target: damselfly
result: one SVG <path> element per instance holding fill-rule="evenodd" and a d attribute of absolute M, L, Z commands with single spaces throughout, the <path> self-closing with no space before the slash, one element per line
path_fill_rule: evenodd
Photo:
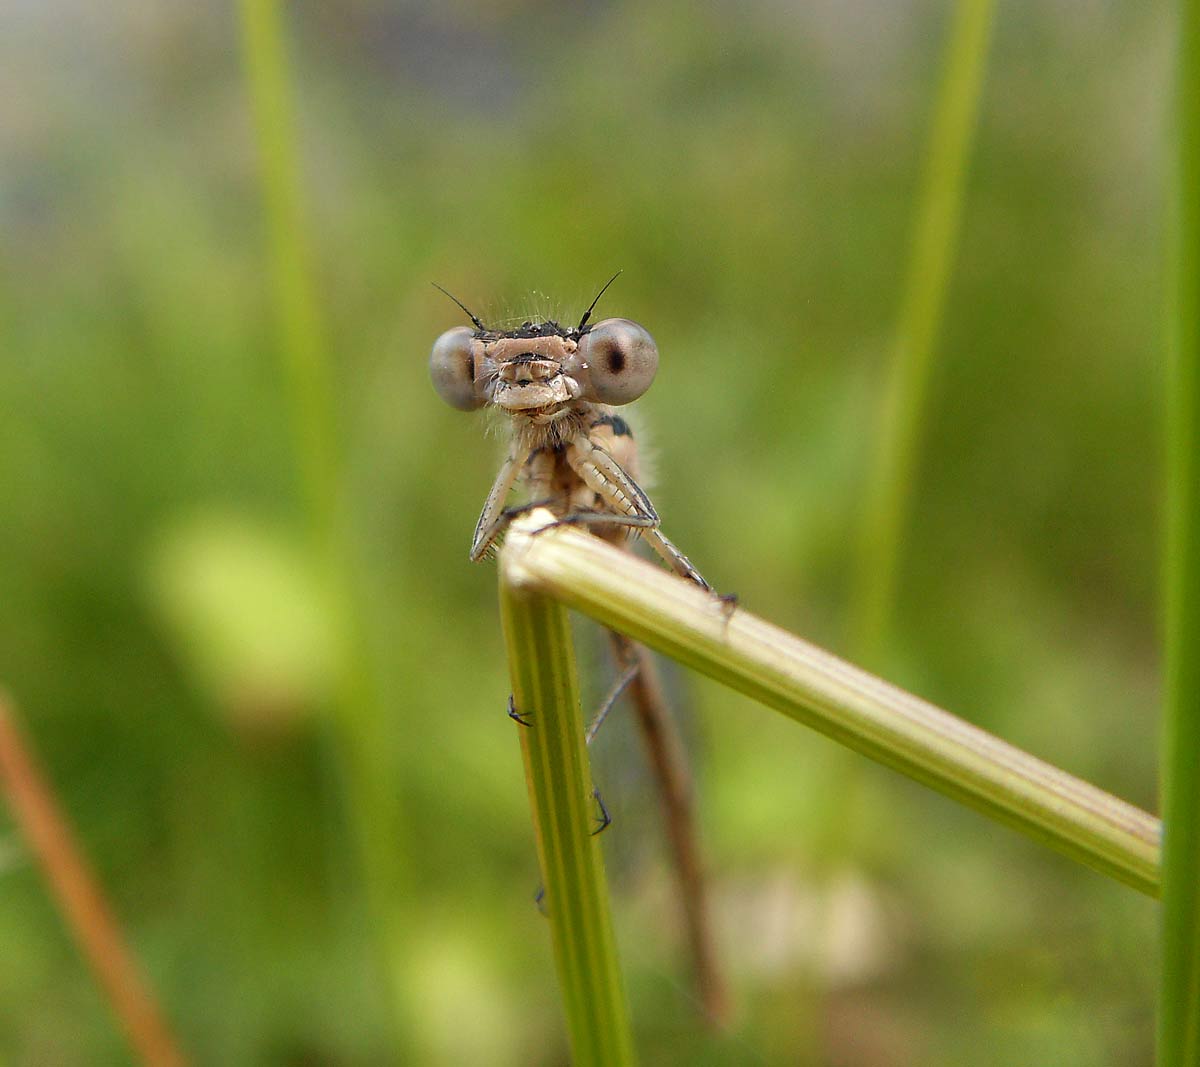
<path fill-rule="evenodd" d="M 639 536 L 682 578 L 711 589 L 692 563 L 661 531 L 659 515 L 638 481 L 637 447 L 629 424 L 613 409 L 636 400 L 649 388 L 657 372 L 658 348 L 648 332 L 632 320 L 611 317 L 590 325 L 592 313 L 615 274 L 572 328 L 552 320 L 526 321 L 512 330 L 492 329 L 448 292 L 473 324 L 447 330 L 434 344 L 429 365 L 434 387 L 444 401 L 463 412 L 493 407 L 509 416 L 509 448 L 477 522 L 469 557 L 478 562 L 492 550 L 515 514 L 534 506 L 547 506 L 560 522 L 580 525 L 619 545 Z M 586 732 L 589 743 L 623 690 L 629 688 L 650 763 L 656 776 L 683 901 L 689 943 L 701 998 L 709 1017 L 720 1020 L 726 1010 L 716 968 L 706 912 L 704 884 L 696 841 L 690 779 L 678 732 L 663 700 L 661 687 L 649 652 L 625 637 L 612 634 L 620 668 L 617 681 Z M 525 485 L 529 502 L 514 509 L 505 506 L 517 483 Z M 529 720 L 510 704 L 510 715 L 525 726 Z"/>

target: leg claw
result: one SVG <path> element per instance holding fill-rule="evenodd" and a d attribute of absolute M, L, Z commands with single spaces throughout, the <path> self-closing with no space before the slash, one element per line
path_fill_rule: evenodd
<path fill-rule="evenodd" d="M 527 719 L 527 713 L 517 712 L 515 705 L 514 697 L 511 694 L 508 699 L 507 708 L 507 715 L 519 724 L 526 727 L 532 727 L 532 722 Z"/>
<path fill-rule="evenodd" d="M 598 825 L 592 832 L 590 836 L 597 836 L 611 825 L 612 819 L 597 789 L 593 789 L 592 794 L 599 807 L 600 814 L 597 819 Z"/>

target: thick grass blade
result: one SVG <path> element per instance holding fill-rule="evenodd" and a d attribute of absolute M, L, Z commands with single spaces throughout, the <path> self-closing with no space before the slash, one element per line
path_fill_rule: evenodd
<path fill-rule="evenodd" d="M 553 519 L 547 511 L 537 511 L 516 521 L 501 556 L 509 583 L 530 593 L 544 593 L 762 702 L 856 750 L 1145 893 L 1158 893 L 1160 824 L 1154 817 L 1008 744 L 978 728 L 654 566 L 581 531 L 560 527 L 533 532 Z"/>
<path fill-rule="evenodd" d="M 965 178 L 985 66 L 994 6 L 993 0 L 959 0 L 948 35 L 942 77 L 924 162 L 917 216 L 870 473 L 866 487 L 860 532 L 855 594 L 852 602 L 851 649 L 860 662 L 874 663 L 893 608 L 900 546 L 915 475 L 920 431 L 924 419 L 933 361 L 963 210 Z"/>
<path fill-rule="evenodd" d="M 1176 108 L 1177 134 L 1172 260 L 1171 365 L 1169 380 L 1169 507 L 1167 560 L 1167 671 L 1161 806 L 1164 818 L 1162 964 L 1159 1028 L 1159 1064 L 1164 1067 L 1200 1064 L 1200 465 L 1197 458 L 1200 447 L 1200 2 L 1185 0 L 1180 6 Z"/>
<path fill-rule="evenodd" d="M 617 959 L 601 851 L 594 836 L 596 810 L 584 740 L 575 658 L 565 609 L 554 600 L 513 587 L 502 567 L 500 600 L 516 710 L 530 723 L 528 727 L 517 726 L 526 772 L 544 889 L 543 905 L 548 916 L 573 1060 L 576 1067 L 632 1064 L 634 1056 L 626 997 Z"/>

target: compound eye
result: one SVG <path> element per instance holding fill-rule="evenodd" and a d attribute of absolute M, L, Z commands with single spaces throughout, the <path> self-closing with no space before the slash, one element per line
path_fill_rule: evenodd
<path fill-rule="evenodd" d="M 433 385 L 439 396 L 450 406 L 463 411 L 476 410 L 486 402 L 486 398 L 477 393 L 475 382 L 475 360 L 482 347 L 475 340 L 471 329 L 465 326 L 454 328 L 443 333 L 434 344 L 430 359 L 430 373 Z"/>
<path fill-rule="evenodd" d="M 653 382 L 657 370 L 658 356 L 656 344 L 645 329 L 629 319 L 610 318 L 599 322 L 579 340 L 579 348 L 572 362 L 579 368 L 578 376 L 591 398 L 608 405 L 620 405 L 629 403 L 641 396 Z"/>

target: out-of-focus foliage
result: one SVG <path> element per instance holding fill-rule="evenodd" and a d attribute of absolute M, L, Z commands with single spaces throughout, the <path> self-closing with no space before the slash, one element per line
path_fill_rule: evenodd
<path fill-rule="evenodd" d="M 639 413 L 652 435 L 665 528 L 713 582 L 756 612 L 840 650 L 866 442 L 896 305 L 947 5 L 930 3 L 301 5 L 289 8 L 306 183 L 335 372 L 376 689 L 388 715 L 407 895 L 394 902 L 408 937 L 382 948 L 372 931 L 329 738 L 325 640 L 304 541 L 264 267 L 257 166 L 233 14 L 219 5 L 60 3 L 0 9 L 0 672 L 185 1043 L 202 1063 L 379 1063 L 396 1055 L 391 1020 L 400 1018 L 413 1063 L 557 1064 L 565 1055 L 547 935 L 531 901 L 537 874 L 489 568 L 469 566 L 465 549 L 500 449 L 481 423 L 441 406 L 425 378 L 428 345 L 461 314 L 427 283 L 437 279 L 487 318 L 535 309 L 577 314 L 614 269 L 625 268 L 602 308 L 644 322 L 659 342 L 663 366 Z M 887 666 L 892 679 L 1136 803 L 1153 806 L 1156 745 L 1162 155 L 1169 41 L 1161 3 L 1000 6 Z M 1125 1065 L 1150 1061 L 1155 905 L 875 767 L 863 775 L 864 844 L 848 859 L 830 835 L 840 801 L 831 744 L 701 681 L 684 677 L 721 933 L 741 1014 L 731 1038 L 705 1038 L 690 1002 L 654 814 L 631 734 L 607 726 L 596 756 L 616 822 L 606 843 L 639 1046 L 645 1063 Z M 0 1051 L 10 1063 L 123 1063 L 123 1044 L 7 820 L 0 814 Z M 399 1006 L 384 993 L 384 959 L 399 972 Z"/>

